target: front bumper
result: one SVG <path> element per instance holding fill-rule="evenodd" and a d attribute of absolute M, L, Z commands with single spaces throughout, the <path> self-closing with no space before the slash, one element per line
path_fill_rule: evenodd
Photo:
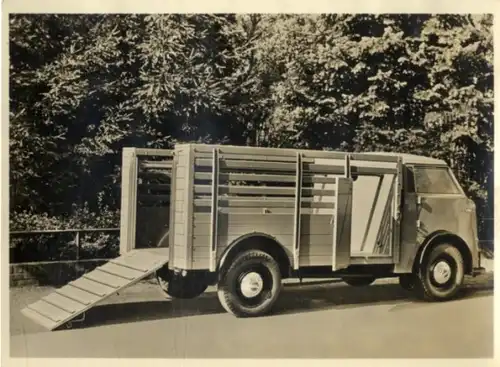
<path fill-rule="evenodd" d="M 478 266 L 473 268 L 472 270 L 472 274 L 470 274 L 474 277 L 478 276 L 485 273 L 486 271 L 486 269 L 485 268 L 481 266 L 481 252 L 479 252 L 478 255 Z"/>
<path fill-rule="evenodd" d="M 486 271 L 487 270 L 483 267 L 477 267 L 472 270 L 472 276 L 475 277 L 485 273 Z"/>

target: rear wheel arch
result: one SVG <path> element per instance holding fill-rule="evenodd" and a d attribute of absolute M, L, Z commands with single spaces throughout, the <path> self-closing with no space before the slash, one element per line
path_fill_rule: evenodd
<path fill-rule="evenodd" d="M 233 259 L 239 254 L 248 250 L 260 250 L 267 253 L 274 258 L 279 265 L 282 278 L 286 278 L 289 277 L 291 266 L 290 257 L 285 248 L 276 238 L 267 234 L 259 232 L 254 232 L 241 236 L 230 244 L 224 252 L 219 262 L 218 268 L 219 276 L 220 278 L 226 270 Z"/>
<path fill-rule="evenodd" d="M 441 244 L 447 243 L 455 247 L 459 250 L 464 262 L 464 271 L 466 275 L 472 273 L 472 255 L 470 249 L 465 241 L 459 236 L 448 231 L 440 230 L 428 235 L 426 239 L 420 247 L 415 258 L 413 269 L 414 273 L 417 270 L 418 266 L 424 262 L 427 256 L 431 253 L 432 249 Z"/>

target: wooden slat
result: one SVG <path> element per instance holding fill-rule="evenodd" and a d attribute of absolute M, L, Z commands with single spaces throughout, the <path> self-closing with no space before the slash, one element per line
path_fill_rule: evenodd
<path fill-rule="evenodd" d="M 302 154 L 304 159 L 311 158 L 344 159 L 346 152 L 313 150 L 276 148 L 261 148 L 221 145 L 191 144 L 195 152 L 199 153 L 203 152 L 208 153 L 216 146 L 220 150 L 220 154 L 246 154 L 254 156 L 275 156 L 294 157 L 299 152 Z M 366 153 L 350 153 L 352 159 L 359 160 L 381 162 L 393 162 L 397 161 L 398 156 L 396 152 L 394 156 L 390 156 Z"/>
<path fill-rule="evenodd" d="M 97 269 L 84 275 L 84 278 L 94 281 L 113 288 L 118 288 L 126 284 L 128 281 L 126 278 L 120 277 L 106 273 L 97 268 Z"/>
<path fill-rule="evenodd" d="M 172 157 L 174 153 L 174 150 L 165 149 L 145 148 L 135 148 L 137 156 L 159 156 Z"/>
<path fill-rule="evenodd" d="M 294 174 L 266 174 L 244 173 L 220 173 L 219 178 L 220 182 L 235 181 L 262 182 L 292 183 L 296 182 Z M 326 177 L 322 175 L 313 175 L 304 173 L 303 178 L 303 183 L 336 183 L 336 177 Z M 195 180 L 211 180 L 211 173 L 195 172 Z"/>
<path fill-rule="evenodd" d="M 72 299 L 85 305 L 89 305 L 90 304 L 98 301 L 99 297 L 93 294 L 75 287 L 70 284 L 56 290 L 55 292 Z"/>
<path fill-rule="evenodd" d="M 223 170 L 235 169 L 240 170 L 265 171 L 276 171 L 293 172 L 295 169 L 295 163 L 270 162 L 244 161 L 237 161 L 234 160 L 230 161 L 220 161 L 220 169 Z M 330 165 L 322 164 L 304 163 L 303 171 L 311 173 L 319 173 L 342 174 L 344 173 L 344 167 L 339 165 Z M 195 165 L 201 167 L 211 167 L 211 160 L 207 159 L 195 159 Z"/>
<path fill-rule="evenodd" d="M 295 164 L 291 163 L 275 162 L 267 162 L 245 161 L 238 161 L 233 160 L 229 161 L 220 161 L 220 168 L 225 170 L 230 169 L 260 170 L 269 170 L 284 171 L 293 172 Z M 195 165 L 199 167 L 211 167 L 212 163 L 210 159 L 197 158 L 195 161 Z"/>
<path fill-rule="evenodd" d="M 294 156 L 264 155 L 245 154 L 225 153 L 221 153 L 218 157 L 222 160 L 231 160 L 235 161 L 240 160 L 251 161 L 266 162 L 264 161 L 271 162 L 290 162 L 294 163 L 296 158 Z M 211 153 L 204 153 L 196 152 L 196 158 L 211 158 Z M 310 159 L 305 160 L 310 163 L 313 163 L 313 158 L 308 158 Z"/>
<path fill-rule="evenodd" d="M 54 321 L 49 318 L 44 316 L 28 307 L 25 308 L 21 310 L 22 315 L 23 314 L 27 317 L 34 321 L 38 324 L 49 330 L 53 329 L 56 324 L 57 326 L 57 322 Z"/>
<path fill-rule="evenodd" d="M 133 270 L 133 269 L 126 267 L 117 265 L 109 262 L 104 265 L 98 268 L 111 274 L 113 274 L 131 280 L 135 278 L 139 277 L 144 273 L 141 271 Z"/>
<path fill-rule="evenodd" d="M 176 221 L 178 220 L 178 216 L 175 215 L 175 208 L 176 204 L 175 200 L 170 204 L 169 227 L 169 257 L 173 257 L 174 238 L 176 230 Z M 178 157 L 174 157 L 173 161 L 172 176 L 172 184 L 171 193 L 175 193 L 177 196 L 177 189 L 178 181 L 177 175 Z"/>
<path fill-rule="evenodd" d="M 57 293 L 52 293 L 42 299 L 47 302 L 57 307 L 62 309 L 67 312 L 73 314 L 79 310 L 86 305 L 64 296 Z"/>
<path fill-rule="evenodd" d="M 122 176 L 121 185 L 121 195 L 120 240 L 120 253 L 126 253 L 133 247 L 135 236 L 132 229 L 135 228 L 135 223 L 133 220 L 132 212 L 136 209 L 136 197 L 137 171 L 135 149 L 125 148 L 122 155 L 122 168 L 121 172 Z"/>
<path fill-rule="evenodd" d="M 272 216 L 279 215 L 294 215 L 293 206 L 288 208 L 272 208 L 267 206 L 263 206 L 254 208 L 250 207 L 219 207 L 219 214 L 234 215 L 264 215 L 270 216 L 269 220 L 273 220 Z M 301 208 L 302 215 L 327 216 L 331 217 L 334 213 L 334 207 L 328 208 L 328 212 L 325 212 L 325 208 L 305 208 Z M 196 211 L 194 212 L 197 214 L 210 214 L 210 206 L 201 207 L 195 207 Z"/>
<path fill-rule="evenodd" d="M 93 294 L 99 297 L 103 297 L 108 293 L 115 291 L 113 287 L 107 286 L 94 281 L 89 280 L 85 278 L 81 278 L 69 283 L 73 286 Z"/>
<path fill-rule="evenodd" d="M 219 185 L 219 194 L 257 195 L 276 195 L 293 197 L 295 189 L 294 187 L 274 187 L 242 186 L 237 186 Z M 335 196 L 335 190 L 322 189 L 302 188 L 302 196 L 320 196 L 324 197 L 331 196 Z M 202 195 L 206 195 L 209 199 L 211 196 L 211 185 L 195 185 L 195 194 Z"/>
<path fill-rule="evenodd" d="M 211 240 L 209 259 L 210 257 L 209 271 L 214 272 L 216 269 L 216 259 L 218 228 L 218 206 L 219 202 L 218 198 L 219 194 L 219 181 L 218 177 L 219 173 L 219 163 L 218 150 L 214 148 L 213 152 L 212 177 L 211 196 L 212 194 L 211 207 L 211 219 L 210 238 L 210 242 Z"/>
<path fill-rule="evenodd" d="M 148 271 L 148 264 L 144 262 L 139 258 L 139 262 L 136 257 L 132 256 L 122 256 L 122 257 L 109 261 L 112 263 L 117 265 L 122 266 L 128 267 L 134 270 L 143 272 L 144 273 Z"/>
<path fill-rule="evenodd" d="M 294 259 L 293 266 L 296 271 L 299 267 L 300 242 L 301 234 L 300 236 L 301 222 L 301 207 L 302 179 L 302 174 L 303 168 L 302 157 L 300 153 L 297 153 L 296 160 L 296 182 L 294 204 L 294 219 L 293 242 L 294 247 L 293 252 Z"/>
<path fill-rule="evenodd" d="M 256 197 L 252 198 L 236 197 L 220 197 L 219 207 L 223 207 L 260 208 L 292 208 L 295 206 L 293 197 L 289 198 L 270 198 Z M 335 202 L 327 202 L 313 201 L 313 198 L 301 198 L 301 208 L 322 208 L 331 209 L 335 208 Z M 197 207 L 211 207 L 211 199 L 195 199 L 193 204 Z"/>
<path fill-rule="evenodd" d="M 232 194 L 265 195 L 294 195 L 294 187 L 277 187 L 255 186 L 237 186 L 219 185 L 219 194 Z M 195 185 L 195 194 L 211 194 L 211 186 L 207 185 Z"/>
<path fill-rule="evenodd" d="M 189 168 L 186 173 L 186 184 L 185 188 L 186 192 L 186 209 L 184 215 L 187 230 L 185 244 L 185 263 L 179 265 L 187 267 L 191 264 L 193 238 L 192 233 L 193 213 L 194 207 L 193 203 L 194 189 L 194 172 L 195 158 L 194 153 L 192 148 L 190 146 L 188 155 L 187 162 Z"/>
<path fill-rule="evenodd" d="M 31 309 L 55 322 L 58 322 L 66 318 L 72 314 L 67 312 L 62 309 L 48 303 L 43 300 L 40 300 L 28 306 Z"/>
<path fill-rule="evenodd" d="M 312 175 L 304 174 L 303 177 L 303 183 L 320 183 L 324 184 L 331 183 L 333 184 L 337 182 L 337 177 L 328 177 L 321 175 Z"/>
<path fill-rule="evenodd" d="M 142 161 L 140 162 L 141 168 L 152 169 L 169 169 L 169 171 L 172 167 L 172 162 L 170 161 Z"/>

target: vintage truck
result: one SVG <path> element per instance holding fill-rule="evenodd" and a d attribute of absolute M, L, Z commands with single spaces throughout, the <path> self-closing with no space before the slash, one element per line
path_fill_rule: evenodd
<path fill-rule="evenodd" d="M 120 256 L 99 267 L 22 310 L 23 314 L 51 330 L 67 324 L 105 298 L 147 277 L 156 276 L 162 289 L 172 298 L 195 298 L 214 285 L 221 304 L 225 310 L 239 317 L 257 316 L 269 313 L 278 298 L 284 278 L 340 278 L 351 286 L 367 286 L 379 278 L 398 277 L 401 286 L 427 300 L 444 301 L 455 297 L 466 275 L 475 276 L 481 272 L 475 204 L 465 194 L 450 168 L 442 160 L 400 153 L 360 153 L 194 144 L 177 144 L 173 150 L 127 148 L 123 150 Z"/>

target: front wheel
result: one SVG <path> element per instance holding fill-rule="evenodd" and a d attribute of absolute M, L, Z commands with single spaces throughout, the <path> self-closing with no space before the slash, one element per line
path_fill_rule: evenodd
<path fill-rule="evenodd" d="M 420 266 L 416 280 L 415 289 L 420 297 L 428 300 L 437 301 L 445 301 L 454 297 L 457 293 L 463 283 L 464 277 L 464 265 L 462 256 L 459 250 L 454 246 L 447 244 L 440 244 L 431 250 L 429 255 Z"/>
<path fill-rule="evenodd" d="M 252 317 L 261 316 L 269 312 L 277 300 L 281 290 L 281 274 L 279 266 L 272 256 L 262 251 L 256 250 L 250 250 L 242 253 L 235 259 L 223 275 L 218 287 L 218 297 L 222 306 L 228 312 L 238 317 Z"/>

